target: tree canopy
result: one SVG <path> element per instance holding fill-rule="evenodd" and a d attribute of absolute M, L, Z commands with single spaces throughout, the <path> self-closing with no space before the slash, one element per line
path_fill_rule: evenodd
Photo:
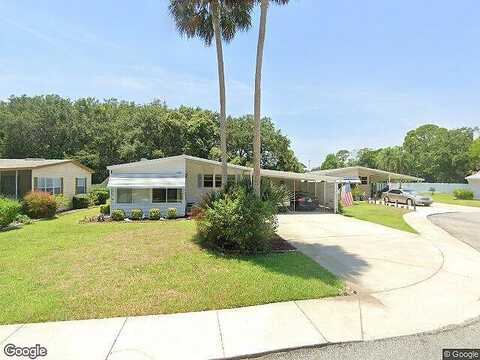
<path fill-rule="evenodd" d="M 6 101 L 0 102 L 0 156 L 6 158 L 24 158 L 28 157 L 51 158 L 72 158 L 77 159 L 94 170 L 94 182 L 103 181 L 108 175 L 106 167 L 114 164 L 183 154 L 216 160 L 220 160 L 218 114 L 212 111 L 189 107 L 170 108 L 159 100 L 148 104 L 139 104 L 113 99 L 102 101 L 92 98 L 84 98 L 74 101 L 55 95 L 30 97 L 26 96 L 11 97 Z M 290 171 L 301 171 L 305 168 L 296 158 L 291 148 L 290 140 L 277 129 L 270 118 L 262 118 L 262 168 Z M 252 165 L 252 148 L 251 137 L 253 126 L 253 117 L 248 115 L 240 117 L 228 117 L 227 124 L 229 137 L 227 150 L 229 162 L 245 165 Z"/>
<path fill-rule="evenodd" d="M 480 139 L 474 140 L 474 134 L 479 129 L 466 127 L 455 129 L 447 129 L 431 124 L 427 124 L 410 131 L 406 135 L 402 146 L 397 146 L 375 149 L 364 148 L 357 151 L 340 150 L 335 154 L 328 154 L 320 169 L 330 169 L 356 165 L 380 169 L 388 171 L 407 174 L 424 178 L 427 182 L 464 182 L 466 176 L 480 168 Z"/>

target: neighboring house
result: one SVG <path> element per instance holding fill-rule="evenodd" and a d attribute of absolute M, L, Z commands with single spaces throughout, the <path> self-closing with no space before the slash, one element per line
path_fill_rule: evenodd
<path fill-rule="evenodd" d="M 466 177 L 466 179 L 468 182 L 474 193 L 474 198 L 480 200 L 480 170 L 479 172 L 470 176 Z"/>
<path fill-rule="evenodd" d="M 22 199 L 25 194 L 33 190 L 43 191 L 58 195 L 62 195 L 69 199 L 73 198 L 74 195 L 87 193 L 91 185 L 91 176 L 93 171 L 76 160 L 51 160 L 27 158 L 28 159 L 0 159 L 0 193 L 1 195 L 18 199 Z"/>
<path fill-rule="evenodd" d="M 214 161 L 186 155 L 170 157 L 152 160 L 145 160 L 119 165 L 109 166 L 109 179 L 108 184 L 111 194 L 111 210 L 123 209 L 128 215 L 133 208 L 141 208 L 145 214 L 152 208 L 159 208 L 164 214 L 168 208 L 176 208 L 178 216 L 185 216 L 187 207 L 200 201 L 205 194 L 221 187 L 222 178 L 221 163 Z M 304 173 L 287 172 L 261 169 L 262 177 L 268 178 L 274 183 L 286 185 L 292 192 L 308 192 L 317 197 L 322 205 L 336 211 L 337 188 L 336 183 L 338 179 L 334 177 Z M 232 164 L 228 164 L 228 182 L 236 182 L 243 177 L 251 178 L 253 172 L 252 168 Z"/>
<path fill-rule="evenodd" d="M 375 169 L 359 166 L 353 166 L 342 168 L 316 171 L 310 172 L 313 174 L 327 175 L 340 177 L 347 181 L 355 183 L 369 196 L 371 196 L 375 193 L 388 185 L 393 183 L 414 182 L 422 182 L 424 179 L 408 175 L 395 173 L 382 170 Z"/>

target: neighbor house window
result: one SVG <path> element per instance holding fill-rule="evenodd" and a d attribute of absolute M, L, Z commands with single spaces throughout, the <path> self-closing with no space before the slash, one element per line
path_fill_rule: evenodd
<path fill-rule="evenodd" d="M 215 187 L 220 188 L 222 185 L 222 175 L 215 175 Z"/>
<path fill-rule="evenodd" d="M 368 177 L 362 177 L 364 176 L 360 177 L 361 183 L 363 185 L 367 185 L 368 183 Z"/>
<path fill-rule="evenodd" d="M 158 188 L 156 189 L 152 189 L 152 203 L 165 203 L 167 198 L 167 193 L 166 189 Z"/>
<path fill-rule="evenodd" d="M 182 202 L 182 189 L 167 189 L 167 202 L 171 203 Z"/>
<path fill-rule="evenodd" d="M 63 179 L 61 178 L 41 177 L 37 177 L 39 178 L 34 178 L 34 188 L 37 192 L 38 191 L 46 192 L 51 194 L 56 195 L 62 194 L 63 190 Z"/>
<path fill-rule="evenodd" d="M 203 187 L 206 188 L 213 188 L 214 184 L 214 179 L 213 175 L 204 175 L 203 178 Z"/>
<path fill-rule="evenodd" d="M 76 178 L 76 187 L 75 193 L 78 194 L 86 194 L 87 192 L 87 179 L 85 178 Z"/>
<path fill-rule="evenodd" d="M 128 204 L 132 203 L 132 189 L 126 188 L 117 188 L 117 203 L 124 204 Z"/>

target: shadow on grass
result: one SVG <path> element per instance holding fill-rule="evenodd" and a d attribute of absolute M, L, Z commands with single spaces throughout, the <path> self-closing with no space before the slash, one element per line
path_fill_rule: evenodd
<path fill-rule="evenodd" d="M 338 281 L 337 276 L 349 281 L 353 281 L 366 270 L 369 266 L 368 262 L 356 255 L 345 251 L 342 247 L 337 245 L 309 244 L 303 242 L 291 241 L 287 241 L 297 249 L 297 251 L 277 252 L 264 253 L 252 255 L 245 255 L 230 252 L 226 253 L 208 246 L 196 235 L 194 241 L 213 256 L 228 260 L 246 262 L 256 266 L 261 266 L 267 271 L 304 279 L 319 279 L 328 285 L 333 286 L 338 285 Z"/>

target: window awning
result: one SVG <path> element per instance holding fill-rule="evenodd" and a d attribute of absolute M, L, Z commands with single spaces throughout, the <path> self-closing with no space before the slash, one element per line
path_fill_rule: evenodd
<path fill-rule="evenodd" d="M 117 174 L 109 177 L 108 184 L 107 186 L 113 188 L 185 188 L 185 177 L 175 177 L 156 174 Z"/>

